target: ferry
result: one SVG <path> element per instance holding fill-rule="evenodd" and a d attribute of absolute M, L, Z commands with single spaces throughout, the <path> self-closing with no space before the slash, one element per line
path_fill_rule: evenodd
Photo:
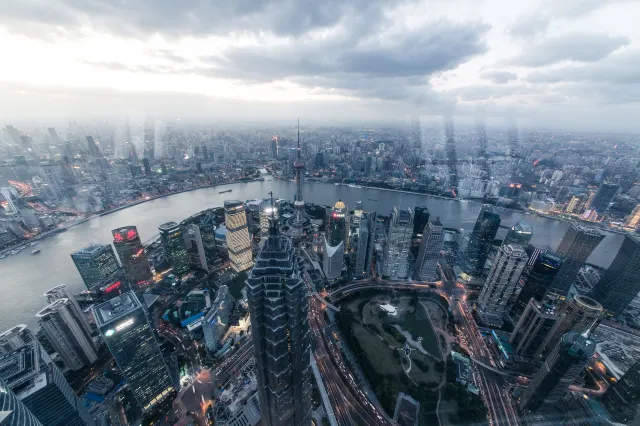
<path fill-rule="evenodd" d="M 38 242 L 36 241 L 29 243 L 29 246 L 34 246 L 38 244 Z"/>
<path fill-rule="evenodd" d="M 4 259 L 5 258 L 9 255 L 6 254 L 1 254 L 0 257 L 0 259 Z"/>
<path fill-rule="evenodd" d="M 40 249 L 36 249 L 32 251 L 31 254 L 32 255 L 36 255 L 40 253 L 41 251 Z"/>
<path fill-rule="evenodd" d="M 232 191 L 230 188 L 229 190 L 221 191 L 218 193 L 220 194 L 232 192 Z"/>
<path fill-rule="evenodd" d="M 347 185 L 348 187 L 353 188 L 361 188 L 363 187 L 358 185 L 352 184 Z"/>

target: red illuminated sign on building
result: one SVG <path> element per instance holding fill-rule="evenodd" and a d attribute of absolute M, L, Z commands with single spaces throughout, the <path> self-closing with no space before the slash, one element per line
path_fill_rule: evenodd
<path fill-rule="evenodd" d="M 104 291 L 108 293 L 117 289 L 121 286 L 121 282 L 119 281 L 116 282 L 108 286 Z"/>
<path fill-rule="evenodd" d="M 124 239 L 122 235 L 120 233 L 116 232 L 115 234 L 114 232 L 114 241 L 117 242 L 122 242 Z"/>
<path fill-rule="evenodd" d="M 133 239 L 137 237 L 137 233 L 135 229 L 129 229 L 127 232 L 127 236 L 126 236 L 128 240 Z"/>
<path fill-rule="evenodd" d="M 128 241 L 136 238 L 138 235 L 136 230 L 132 228 L 130 229 L 126 229 L 125 227 L 126 231 L 126 235 L 120 232 L 114 232 L 113 234 L 114 238 L 114 242 L 119 242 Z"/>

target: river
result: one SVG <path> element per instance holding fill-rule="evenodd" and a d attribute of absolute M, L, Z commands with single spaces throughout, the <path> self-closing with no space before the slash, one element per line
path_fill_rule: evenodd
<path fill-rule="evenodd" d="M 33 327 L 36 323 L 35 314 L 46 305 L 43 293 L 55 285 L 66 283 L 75 294 L 84 289 L 83 283 L 70 257 L 70 253 L 91 243 L 111 243 L 111 229 L 127 225 L 137 226 L 142 239 L 146 240 L 157 234 L 157 226 L 168 221 L 180 221 L 201 210 L 222 205 L 225 199 L 238 199 L 243 200 L 266 197 L 271 190 L 276 198 L 293 199 L 296 184 L 288 181 L 273 180 L 272 181 L 241 183 L 185 192 L 149 201 L 96 218 L 71 228 L 66 232 L 41 240 L 38 246 L 42 253 L 32 257 L 29 250 L 24 250 L 19 254 L 0 260 L 0 284 L 3 296 L 0 300 L 0 332 L 21 322 Z M 348 208 L 353 209 L 356 201 L 363 201 L 365 211 L 375 210 L 380 214 L 387 215 L 394 205 L 405 207 L 419 205 L 427 205 L 432 218 L 439 217 L 445 226 L 471 230 L 481 207 L 479 203 L 449 200 L 430 196 L 391 191 L 362 188 L 351 188 L 343 185 L 304 183 L 303 192 L 306 201 L 331 206 L 340 198 L 347 203 Z M 509 211 L 501 211 L 502 225 L 509 226 L 523 219 L 533 227 L 532 243 L 556 247 L 570 224 L 566 222 Z M 588 260 L 592 263 L 606 267 L 611 263 L 625 236 L 609 232 Z M 218 194 L 220 190 L 232 189 L 231 193 Z M 499 237 L 507 231 L 502 228 Z"/>

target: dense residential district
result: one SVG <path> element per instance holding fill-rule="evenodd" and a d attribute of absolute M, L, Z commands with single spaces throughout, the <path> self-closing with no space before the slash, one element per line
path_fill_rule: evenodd
<path fill-rule="evenodd" d="M 639 142 L 638 135 L 573 133 L 462 125 L 436 118 L 411 120 L 405 127 L 372 128 L 248 125 L 205 127 L 149 119 L 87 126 L 72 122 L 62 128 L 6 125 L 0 133 L 0 265 L 5 279 L 0 340 L 0 424 L 13 426 L 176 425 L 274 426 L 315 425 L 613 425 L 640 422 L 640 235 Z"/>

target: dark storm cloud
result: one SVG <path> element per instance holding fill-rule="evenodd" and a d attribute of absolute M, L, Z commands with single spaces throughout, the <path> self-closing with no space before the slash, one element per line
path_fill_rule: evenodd
<path fill-rule="evenodd" d="M 595 62 L 605 57 L 620 48 L 630 43 L 630 39 L 626 37 L 594 33 L 572 33 L 561 36 L 547 39 L 531 46 L 527 46 L 520 55 L 511 61 L 512 65 L 539 67 L 569 60 L 583 62 Z"/>
<path fill-rule="evenodd" d="M 517 75 L 518 74 L 506 71 L 492 70 L 494 71 L 487 71 L 482 73 L 481 76 L 484 79 L 492 82 L 498 84 L 503 84 L 513 80 L 517 79 Z"/>
<path fill-rule="evenodd" d="M 117 0 L 10 0 L 0 2 L 0 24 L 10 27 L 12 31 L 21 32 L 25 26 L 62 26 L 71 31 L 83 25 L 91 25 L 98 30 L 140 37 L 155 33 L 170 37 L 185 35 L 224 35 L 230 32 L 271 33 L 287 36 L 298 36 L 313 30 L 333 27 L 346 16 L 358 16 L 373 21 L 381 16 L 383 9 L 392 8 L 400 0 L 322 0 L 240 0 L 226 1 L 204 0 L 135 0 L 131 1 Z"/>

